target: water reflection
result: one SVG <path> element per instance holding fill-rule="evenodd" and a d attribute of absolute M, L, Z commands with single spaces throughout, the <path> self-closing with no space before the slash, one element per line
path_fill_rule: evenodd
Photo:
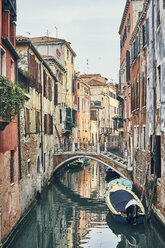
<path fill-rule="evenodd" d="M 55 247 L 60 248 L 71 247 L 75 248 L 80 247 L 85 248 L 89 247 L 100 248 L 112 247 L 125 248 L 131 247 L 146 248 L 165 247 L 164 237 L 161 233 L 160 226 L 155 219 L 151 219 L 151 223 L 147 223 L 135 227 L 125 224 L 119 224 L 115 222 L 113 217 L 109 212 L 104 200 L 104 191 L 107 185 L 105 170 L 105 166 L 94 161 L 90 161 L 90 165 L 86 166 L 81 170 L 72 170 L 67 168 L 60 172 L 53 182 L 45 192 L 41 200 L 38 202 L 37 207 L 32 213 L 22 231 L 11 246 L 13 248 L 53 248 Z"/>

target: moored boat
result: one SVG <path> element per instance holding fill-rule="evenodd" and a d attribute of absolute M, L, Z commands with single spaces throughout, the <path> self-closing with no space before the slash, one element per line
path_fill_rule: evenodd
<path fill-rule="evenodd" d="M 118 183 L 125 186 L 126 187 L 131 190 L 132 190 L 133 186 L 133 182 L 130 180 L 123 178 L 116 178 L 118 179 L 114 179 L 109 182 L 108 185 L 106 189 L 107 190 L 113 185 L 117 183 Z"/>
<path fill-rule="evenodd" d="M 73 168 L 73 169 L 77 168 L 82 167 L 82 166 L 84 163 L 85 162 L 81 159 L 78 159 L 68 164 L 69 168 Z"/>
<path fill-rule="evenodd" d="M 111 212 L 114 216 L 116 221 L 119 222 L 128 222 L 131 224 L 135 225 L 139 223 L 142 223 L 145 215 L 145 211 L 143 206 L 141 202 L 134 192 L 123 185 L 119 183 L 115 183 L 117 184 L 114 184 L 106 190 L 105 195 L 105 197 L 107 205 Z"/>

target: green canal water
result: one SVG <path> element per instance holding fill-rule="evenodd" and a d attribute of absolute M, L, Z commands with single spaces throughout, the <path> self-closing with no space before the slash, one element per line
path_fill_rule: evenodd
<path fill-rule="evenodd" d="M 84 166 L 82 170 L 64 169 L 54 178 L 52 182 L 43 194 L 41 199 L 37 202 L 37 206 L 31 213 L 26 224 L 19 233 L 10 247 L 15 248 L 63 248 L 67 247 L 71 248 L 75 248 L 79 247 L 84 248 L 128 248 L 132 247 L 145 248 L 165 248 L 165 230 L 153 216 L 149 221 L 137 226 L 131 226 L 128 224 L 117 224 L 109 212 L 104 200 L 104 192 L 107 185 L 105 170 L 105 166 L 95 161 L 90 161 L 90 165 Z"/>

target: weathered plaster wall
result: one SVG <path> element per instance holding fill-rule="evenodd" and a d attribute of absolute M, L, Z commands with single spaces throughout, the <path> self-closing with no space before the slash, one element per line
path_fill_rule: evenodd
<path fill-rule="evenodd" d="M 0 172 L 1 192 L 2 200 L 1 205 L 1 209 L 2 213 L 1 218 L 1 225 L 2 225 L 1 229 L 2 235 L 2 239 L 4 239 L 9 232 L 10 232 L 12 228 L 16 223 L 20 216 L 20 209 L 19 194 L 18 173 L 19 175 L 18 168 L 18 151 L 19 150 L 15 149 L 14 154 L 14 174 L 13 183 L 10 183 L 10 151 L 8 151 L 4 153 L 0 153 Z"/>

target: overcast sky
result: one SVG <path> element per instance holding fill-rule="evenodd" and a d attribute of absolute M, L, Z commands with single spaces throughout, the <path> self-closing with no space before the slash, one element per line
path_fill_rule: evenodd
<path fill-rule="evenodd" d="M 112 78 L 116 82 L 118 82 L 119 63 L 120 55 L 119 36 L 118 32 L 126 0 L 45 0 L 17 0 L 17 35 L 22 35 L 30 37 L 49 35 L 48 36 L 61 38 L 71 42 L 71 46 L 77 55 L 75 69 L 83 73 L 101 73 L 102 76 L 107 77 L 110 82 Z"/>

